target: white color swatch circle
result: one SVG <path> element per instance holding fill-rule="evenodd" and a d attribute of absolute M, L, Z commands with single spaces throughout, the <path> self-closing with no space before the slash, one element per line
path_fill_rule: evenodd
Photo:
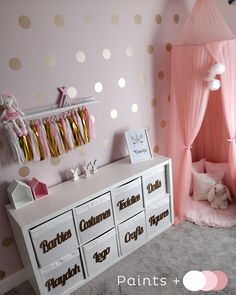
<path fill-rule="evenodd" d="M 132 107 L 132 112 L 135 112 L 133 113 L 138 112 L 139 107 L 138 106 L 137 104 L 133 104 Z"/>
<path fill-rule="evenodd" d="M 108 49 L 104 49 L 102 53 L 104 59 L 107 60 L 111 59 L 111 51 Z"/>
<path fill-rule="evenodd" d="M 118 81 L 118 84 L 120 88 L 124 88 L 126 86 L 126 82 L 124 78 L 120 78 Z"/>
<path fill-rule="evenodd" d="M 190 291 L 198 291 L 204 288 L 204 287 L 206 283 L 206 278 L 204 274 L 202 272 L 193 270 L 185 274 L 183 278 L 183 283 L 186 289 L 187 289 Z"/>
<path fill-rule="evenodd" d="M 112 109 L 114 110 L 111 110 L 110 114 L 111 118 L 115 119 L 116 118 L 118 117 L 118 111 L 116 109 Z"/>
<path fill-rule="evenodd" d="M 75 98 L 77 95 L 77 91 L 75 87 L 70 87 L 67 89 L 67 93 L 70 98 Z"/>
<path fill-rule="evenodd" d="M 101 82 L 97 82 L 96 84 L 95 82 L 94 88 L 97 93 L 101 93 L 103 90 L 103 84 Z"/>

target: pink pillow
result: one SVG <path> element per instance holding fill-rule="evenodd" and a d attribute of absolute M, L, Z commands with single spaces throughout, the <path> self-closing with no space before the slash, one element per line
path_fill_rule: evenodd
<path fill-rule="evenodd" d="M 228 163 L 215 163 L 207 161 L 205 161 L 205 168 L 207 173 L 214 173 L 223 172 L 224 174 L 223 182 L 227 185 L 226 186 L 230 187 L 230 176 L 228 170 Z"/>
<path fill-rule="evenodd" d="M 210 188 L 219 181 L 223 180 L 224 174 L 223 172 L 213 173 L 199 173 L 193 172 L 193 199 L 198 200 L 207 200 L 207 195 Z"/>
<path fill-rule="evenodd" d="M 202 159 L 197 162 L 193 162 L 192 165 L 192 172 L 203 173 L 204 171 L 204 167 L 205 159 Z M 191 180 L 191 181 L 189 194 L 192 195 L 193 193 L 193 176 Z"/>

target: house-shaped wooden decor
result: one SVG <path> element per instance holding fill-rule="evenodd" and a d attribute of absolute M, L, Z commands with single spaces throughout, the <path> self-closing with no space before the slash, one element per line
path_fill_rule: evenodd
<path fill-rule="evenodd" d="M 30 181 L 29 185 L 31 188 L 33 194 L 34 200 L 39 199 L 47 195 L 48 195 L 48 189 L 46 184 L 42 182 L 41 183 L 38 179 L 34 178 Z"/>
<path fill-rule="evenodd" d="M 7 192 L 10 200 L 15 209 L 19 208 L 28 204 L 29 203 L 34 201 L 30 186 L 23 182 L 18 180 L 13 180 L 7 189 Z"/>

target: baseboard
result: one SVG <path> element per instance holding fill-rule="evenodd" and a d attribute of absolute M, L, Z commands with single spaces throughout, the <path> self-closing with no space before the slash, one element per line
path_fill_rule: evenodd
<path fill-rule="evenodd" d="M 1 281 L 0 282 L 0 293 L 1 295 L 16 287 L 17 286 L 27 280 L 27 278 L 26 273 L 24 269 L 23 269 L 19 271 L 10 276 L 7 277 Z"/>

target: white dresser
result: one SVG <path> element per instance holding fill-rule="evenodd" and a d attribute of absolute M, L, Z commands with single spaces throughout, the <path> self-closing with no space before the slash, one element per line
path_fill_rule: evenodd
<path fill-rule="evenodd" d="M 169 227 L 174 222 L 172 184 L 171 159 L 159 156 L 145 162 L 132 164 L 128 157 L 100 168 L 98 173 L 88 178 L 81 178 L 77 181 L 67 181 L 49 189 L 49 196 L 19 209 L 14 209 L 7 204 L 7 211 L 19 252 L 30 281 L 37 294 L 69 294 L 148 241 Z"/>

